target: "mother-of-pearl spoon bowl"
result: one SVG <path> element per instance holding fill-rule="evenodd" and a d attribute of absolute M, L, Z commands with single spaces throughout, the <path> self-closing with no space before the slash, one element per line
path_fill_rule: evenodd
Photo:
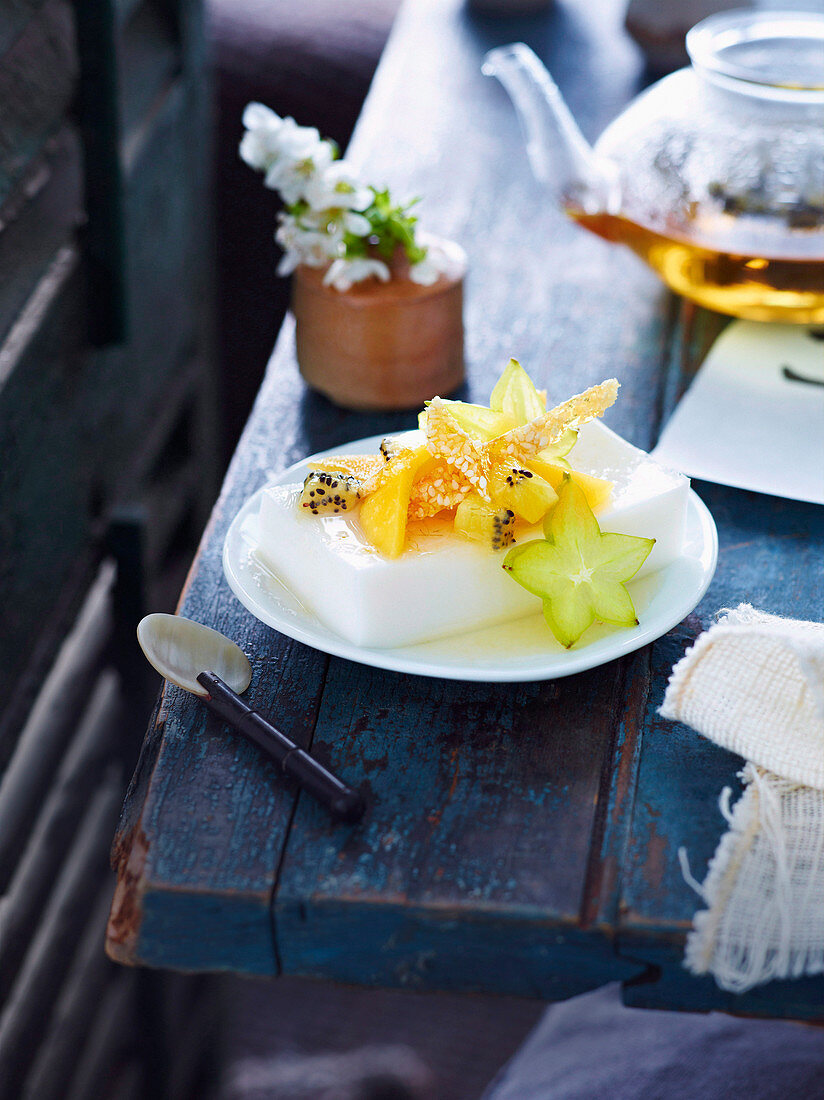
<path fill-rule="evenodd" d="M 251 665 L 242 650 L 232 641 L 213 629 L 179 616 L 157 613 L 145 617 L 137 627 L 138 641 L 150 664 L 165 678 L 185 690 L 199 696 L 210 709 L 268 755 L 274 762 L 341 820 L 355 822 L 362 816 L 365 806 L 362 794 L 339 779 L 238 697 L 251 683 Z"/>
<path fill-rule="evenodd" d="M 252 670 L 248 658 L 236 644 L 214 629 L 176 615 L 156 613 L 143 618 L 137 628 L 138 641 L 148 661 L 163 677 L 189 692 L 206 698 L 208 690 L 195 679 L 199 673 L 209 669 L 238 694 L 242 694 L 251 682 Z"/>

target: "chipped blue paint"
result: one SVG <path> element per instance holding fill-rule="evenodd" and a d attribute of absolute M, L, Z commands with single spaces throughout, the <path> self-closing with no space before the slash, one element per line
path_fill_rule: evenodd
<path fill-rule="evenodd" d="M 206 535 L 182 605 L 183 613 L 227 632 L 246 649 L 255 671 L 249 699 L 342 776 L 364 784 L 370 807 L 358 826 L 339 826 L 185 696 L 169 694 L 164 724 L 151 731 L 118 838 L 121 890 L 129 903 L 117 932 L 132 960 L 159 966 L 291 973 L 363 984 L 565 997 L 613 979 L 634 981 L 626 993 L 633 1003 L 729 1007 L 729 1000 L 680 970 L 680 950 L 695 900 L 681 880 L 674 849 L 685 842 L 699 867 L 718 836 L 717 793 L 735 771 L 736 761 L 655 715 L 669 668 L 720 605 L 748 598 L 778 612 L 807 614 L 821 594 L 821 516 L 805 506 L 700 486 L 720 526 L 722 553 L 718 578 L 701 608 L 655 646 L 597 670 L 551 684 L 464 684 L 398 675 L 330 658 L 276 635 L 246 614 L 229 594 L 219 568 L 223 533 L 242 502 L 274 471 L 318 449 L 414 425 L 414 415 L 348 413 L 305 391 L 295 368 L 292 327 L 287 323 Z M 408 193 L 421 192 L 440 229 L 468 247 L 472 272 L 467 307 L 468 400 L 484 400 L 506 357 L 515 353 L 558 400 L 616 372 L 622 380 L 622 398 L 608 417 L 611 426 L 642 447 L 655 442 L 660 405 L 680 388 L 672 373 L 697 355 L 668 348 L 670 301 L 638 260 L 585 235 L 551 208 L 530 182 L 510 107 L 478 70 L 483 50 L 510 37 L 514 23 L 473 23 L 460 0 L 408 0 L 355 140 L 355 154 L 373 175 Z M 573 36 L 559 7 L 534 22 L 539 43 L 566 91 L 586 106 L 585 125 L 595 133 L 630 94 L 639 75 L 632 51 L 615 54 L 615 0 L 578 7 Z M 802 983 L 753 997 L 776 1012 L 799 1009 Z M 143 850 L 146 864 L 132 882 L 127 856 Z M 395 119 L 410 119 L 399 147 Z M 414 59 L 429 57 L 424 80 Z"/>

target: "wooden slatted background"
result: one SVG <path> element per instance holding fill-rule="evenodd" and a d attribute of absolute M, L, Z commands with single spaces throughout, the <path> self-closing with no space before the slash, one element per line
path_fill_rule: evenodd
<path fill-rule="evenodd" d="M 215 491 L 217 454 L 209 311 L 206 101 L 201 5 L 198 0 L 9 0 L 0 5 L 0 1100 L 187 1096 L 202 1065 L 214 1000 L 199 981 L 143 976 L 114 967 L 102 951 L 112 888 L 108 849 L 136 754 L 149 696 L 132 633 L 142 608 L 170 607 Z"/>

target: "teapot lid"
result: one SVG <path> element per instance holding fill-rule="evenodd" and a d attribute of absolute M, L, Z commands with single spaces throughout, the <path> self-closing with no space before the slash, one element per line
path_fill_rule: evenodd
<path fill-rule="evenodd" d="M 754 95 L 793 102 L 824 103 L 824 15 L 812 11 L 802 12 L 736 10 L 717 14 L 700 22 L 687 33 L 686 46 L 693 65 L 714 82 Z"/>

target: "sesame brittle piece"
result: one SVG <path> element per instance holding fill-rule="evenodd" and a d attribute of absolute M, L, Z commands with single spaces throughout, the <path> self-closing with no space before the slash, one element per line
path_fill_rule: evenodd
<path fill-rule="evenodd" d="M 490 467 L 500 464 L 524 461 L 553 444 L 569 429 L 601 416 L 616 400 L 619 384 L 616 379 L 609 379 L 573 397 L 522 426 L 514 429 L 485 445 Z"/>
<path fill-rule="evenodd" d="M 461 428 L 448 410 L 447 404 L 437 396 L 430 403 L 427 410 L 426 425 L 427 445 L 432 453 L 443 460 L 473 486 L 485 497 L 488 493 L 488 467 L 484 445 L 475 441 Z"/>
<path fill-rule="evenodd" d="M 465 476 L 443 459 L 413 484 L 410 497 L 409 518 L 417 520 L 429 518 L 444 510 L 456 508 L 474 488 Z"/>

